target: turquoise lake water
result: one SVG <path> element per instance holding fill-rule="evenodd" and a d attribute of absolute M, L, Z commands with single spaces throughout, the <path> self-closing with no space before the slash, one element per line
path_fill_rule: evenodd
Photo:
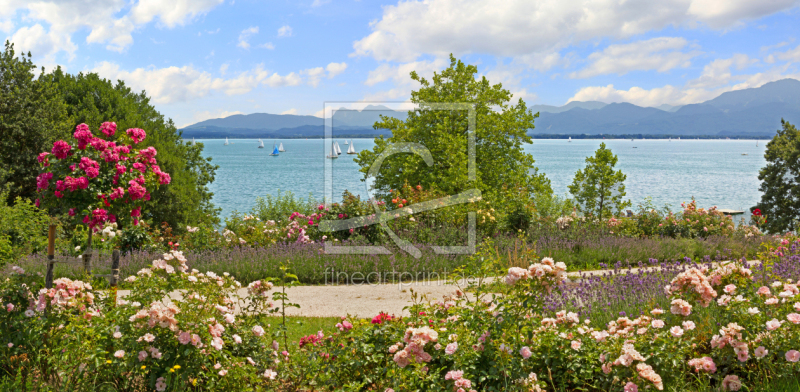
<path fill-rule="evenodd" d="M 606 140 L 606 145 L 620 158 L 617 165 L 627 176 L 625 183 L 627 196 L 635 205 L 650 196 L 658 207 L 668 203 L 675 209 L 694 196 L 700 206 L 746 210 L 760 199 L 758 172 L 765 164 L 764 156 L 766 141 L 742 140 Z M 256 197 L 287 190 L 304 197 L 310 193 L 320 200 L 324 196 L 324 169 L 330 148 L 322 139 L 296 139 L 280 140 L 287 151 L 276 157 L 270 156 L 274 140 L 264 140 L 265 148 L 259 150 L 257 141 L 252 139 L 232 139 L 227 147 L 221 139 L 196 140 L 204 145 L 204 155 L 213 158 L 213 163 L 219 166 L 214 183 L 210 187 L 215 205 L 222 208 L 222 217 L 228 216 L 234 209 L 245 213 L 253 207 Z M 598 148 L 602 140 L 560 140 L 537 140 L 524 148 L 536 159 L 536 165 L 551 181 L 555 192 L 564 195 L 576 171 L 585 165 L 584 160 Z M 352 155 L 343 154 L 331 162 L 333 195 L 337 200 L 345 189 L 366 197 L 366 188 Z M 372 139 L 354 139 L 356 151 L 375 146 Z M 343 152 L 348 149 L 343 140 L 337 140 Z"/>

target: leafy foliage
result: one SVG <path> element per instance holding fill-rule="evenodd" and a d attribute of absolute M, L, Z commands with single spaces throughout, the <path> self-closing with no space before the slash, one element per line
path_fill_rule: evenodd
<path fill-rule="evenodd" d="M 601 143 L 600 148 L 595 152 L 595 156 L 586 157 L 586 167 L 576 173 L 572 184 L 568 187 L 570 192 L 574 195 L 580 209 L 583 213 L 594 215 L 599 218 L 611 215 L 615 212 L 621 212 L 623 208 L 630 206 L 630 201 L 623 201 L 622 198 L 626 195 L 624 184 L 626 177 L 621 170 L 614 172 L 614 167 L 619 159 L 606 147 L 605 143 Z"/>
<path fill-rule="evenodd" d="M 475 187 L 482 192 L 483 197 L 494 204 L 505 197 L 522 194 L 528 196 L 536 192 L 551 192 L 550 183 L 535 167 L 533 157 L 523 151 L 523 144 L 532 142 L 527 132 L 534 127 L 534 116 L 521 98 L 516 105 L 511 105 L 512 94 L 500 84 L 491 85 L 485 77 L 476 80 L 477 66 L 465 64 L 451 55 L 450 67 L 435 75 L 430 82 L 412 71 L 411 78 L 422 86 L 411 94 L 411 101 L 420 107 L 411 111 L 405 121 L 384 117 L 373 126 L 377 129 L 388 129 L 393 132 L 391 138 L 376 137 L 374 149 L 361 151 L 355 160 L 361 167 L 360 171 L 366 176 L 382 152 L 396 143 L 418 143 L 429 150 L 434 161 L 430 168 L 418 154 L 396 154 L 385 159 L 373 185 L 380 197 L 388 197 L 392 190 L 401 188 L 404 184 L 421 185 L 426 189 L 438 190 L 451 196 Z M 474 105 L 476 116 L 475 144 L 476 178 L 473 184 L 468 177 L 468 113 L 464 110 L 434 110 L 433 103 L 470 103 Z"/>
<path fill-rule="evenodd" d="M 759 189 L 763 192 L 761 200 L 752 210 L 760 209 L 766 221 L 761 225 L 770 232 L 794 231 L 798 229 L 798 219 L 800 219 L 800 133 L 794 125 L 782 120 L 782 129 L 777 131 L 777 135 L 768 143 L 765 155 L 768 164 L 761 170 L 758 177 L 762 183 Z"/>
<path fill-rule="evenodd" d="M 49 148 L 57 137 L 59 129 L 64 129 L 66 117 L 66 107 L 59 97 L 58 92 L 52 82 L 42 77 L 34 78 L 35 66 L 31 60 L 31 55 L 17 57 L 12 44 L 6 41 L 4 50 L 0 55 L 0 191 L 7 190 L 5 201 L 13 202 L 19 197 L 31 199 L 36 190 L 35 179 L 38 173 L 38 165 L 36 161 L 36 153 Z"/>

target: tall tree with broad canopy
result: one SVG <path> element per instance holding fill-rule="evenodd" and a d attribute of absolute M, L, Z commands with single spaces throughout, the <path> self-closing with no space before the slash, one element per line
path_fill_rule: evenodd
<path fill-rule="evenodd" d="M 605 143 L 601 143 L 600 148 L 596 150 L 595 155 L 586 158 L 586 167 L 576 173 L 572 184 L 567 187 L 573 195 L 581 212 L 601 218 L 613 215 L 614 211 L 621 212 L 623 208 L 630 206 L 630 201 L 621 199 L 626 195 L 624 183 L 626 176 L 621 170 L 615 172 L 614 168 L 618 161 L 617 157 L 606 147 Z"/>
<path fill-rule="evenodd" d="M 395 154 L 385 160 L 373 184 L 377 197 L 386 197 L 392 189 L 399 189 L 405 184 L 418 185 L 453 195 L 476 187 L 490 203 L 510 197 L 527 199 L 536 192 L 552 193 L 549 180 L 535 168 L 532 155 L 524 152 L 522 144 L 533 142 L 526 132 L 534 128 L 534 119 L 539 115 L 532 113 L 521 98 L 516 104 L 511 104 L 512 94 L 500 84 L 490 84 L 486 77 L 476 78 L 477 66 L 465 64 L 451 55 L 449 67 L 435 74 L 430 81 L 411 71 L 411 78 L 420 84 L 420 88 L 411 93 L 411 101 L 418 106 L 409 112 L 405 121 L 381 115 L 381 121 L 374 123 L 374 129 L 390 129 L 393 135 L 387 139 L 382 136 L 375 139 L 375 148 L 361 151 L 355 160 L 360 166 L 365 180 L 370 169 L 380 154 L 394 143 L 419 143 L 430 151 L 434 162 L 432 166 L 428 166 L 421 157 L 415 154 Z M 468 111 L 433 110 L 429 103 L 473 103 L 476 113 L 476 180 L 472 183 L 468 178 Z"/>
<path fill-rule="evenodd" d="M 781 119 L 782 127 L 768 144 L 765 154 L 767 165 L 760 170 L 758 178 L 761 182 L 760 189 L 762 193 L 761 201 L 750 210 L 760 209 L 767 221 L 761 225 L 768 231 L 774 233 L 779 233 L 798 230 L 798 220 L 800 220 L 800 133 L 795 126 Z"/>
<path fill-rule="evenodd" d="M 66 128 L 66 107 L 54 85 L 47 80 L 35 76 L 36 67 L 31 60 L 31 54 L 16 56 L 13 44 L 6 41 L 4 50 L 0 55 L 0 192 L 5 191 L 6 199 L 1 202 L 13 203 L 19 196 L 31 200 L 36 190 L 36 179 L 39 169 L 37 154 L 50 148 L 58 136 L 58 131 Z"/>

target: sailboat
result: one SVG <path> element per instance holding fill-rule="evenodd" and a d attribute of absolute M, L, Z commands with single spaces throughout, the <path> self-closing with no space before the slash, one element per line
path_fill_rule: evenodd
<path fill-rule="evenodd" d="M 347 149 L 347 154 L 357 154 L 357 153 L 354 148 L 354 143 L 350 143 L 349 146 L 348 151 Z M 346 144 L 348 143 L 346 142 L 345 142 Z"/>
<path fill-rule="evenodd" d="M 196 145 L 195 139 L 193 137 L 192 144 L 192 145 Z"/>
<path fill-rule="evenodd" d="M 335 142 L 332 142 L 331 149 L 331 150 L 330 154 L 325 158 L 334 159 L 338 158 L 338 154 L 336 152 L 336 147 Z"/>
<path fill-rule="evenodd" d="M 758 147 L 758 140 L 756 143 L 756 147 Z"/>
<path fill-rule="evenodd" d="M 337 155 L 341 155 L 342 153 L 338 143 L 337 141 L 335 144 L 335 150 Z"/>
<path fill-rule="evenodd" d="M 262 140 L 260 139 L 258 139 L 260 144 L 259 144 L 258 148 L 264 148 L 264 144 Z"/>
<path fill-rule="evenodd" d="M 273 150 L 271 154 L 269 155 L 274 156 L 278 156 L 279 154 L 279 150 L 276 144 L 273 144 Z"/>
<path fill-rule="evenodd" d="M 671 137 L 669 137 L 668 140 L 669 141 L 671 142 Z"/>
<path fill-rule="evenodd" d="M 285 151 L 284 147 L 282 143 L 281 142 L 278 148 L 278 151 L 281 152 L 285 152 Z"/>
<path fill-rule="evenodd" d="M 568 140 L 568 142 L 571 142 L 571 137 L 569 137 Z"/>
<path fill-rule="evenodd" d="M 348 141 L 346 139 L 345 141 L 345 145 L 348 145 Z"/>
<path fill-rule="evenodd" d="M 224 144 L 225 145 L 229 145 L 229 142 L 227 136 Z"/>

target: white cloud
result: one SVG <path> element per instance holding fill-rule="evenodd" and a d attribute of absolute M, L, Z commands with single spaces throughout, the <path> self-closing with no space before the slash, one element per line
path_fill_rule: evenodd
<path fill-rule="evenodd" d="M 326 67 L 327 72 L 328 70 L 328 77 L 329 79 L 334 77 L 342 73 L 346 70 L 347 66 L 348 65 L 344 62 L 338 63 L 331 62 L 333 63 L 329 63 Z"/>
<path fill-rule="evenodd" d="M 192 116 L 192 120 L 178 127 L 180 129 L 197 123 L 203 121 L 211 119 L 223 118 L 238 114 L 244 114 L 240 111 L 232 111 L 223 110 L 214 112 L 210 111 L 200 111 L 194 112 Z"/>
<path fill-rule="evenodd" d="M 133 19 L 136 23 L 141 24 L 148 23 L 157 17 L 165 25 L 171 28 L 176 26 L 185 24 L 197 16 L 205 14 L 217 6 L 223 3 L 225 0 L 173 0 L 169 1 L 159 0 L 139 0 L 133 7 L 130 12 Z"/>
<path fill-rule="evenodd" d="M 262 44 L 257 47 L 262 48 L 263 48 L 271 50 L 275 48 L 273 44 L 271 42 L 267 42 L 267 43 Z"/>
<path fill-rule="evenodd" d="M 370 93 L 365 96 L 364 100 L 371 101 L 391 100 L 408 97 L 413 89 L 420 85 L 411 79 L 410 74 L 412 71 L 416 71 L 418 75 L 429 80 L 435 71 L 439 71 L 448 65 L 449 61 L 442 58 L 429 61 L 417 61 L 395 65 L 391 65 L 386 63 L 382 64 L 369 73 L 364 85 L 371 86 L 387 81 L 392 81 L 394 87 L 388 90 Z"/>
<path fill-rule="evenodd" d="M 572 97 L 568 101 L 583 101 L 594 100 L 606 102 L 627 102 L 642 106 L 657 106 L 663 104 L 683 105 L 702 102 L 715 97 L 724 92 L 749 88 L 761 87 L 765 83 L 789 77 L 798 78 L 800 74 L 785 73 L 788 69 L 788 64 L 780 67 L 774 67 L 766 71 L 752 74 L 732 74 L 731 67 L 741 71 L 758 61 L 741 54 L 736 54 L 730 58 L 714 60 L 705 66 L 704 70 L 700 76 L 687 82 L 684 86 L 677 86 L 667 85 L 650 89 L 645 89 L 638 87 L 632 87 L 627 90 L 616 89 L 612 83 L 606 86 L 592 86 L 582 88 Z"/>
<path fill-rule="evenodd" d="M 71 41 L 70 37 L 55 33 L 51 29 L 48 33 L 43 26 L 37 23 L 36 25 L 22 27 L 15 32 L 9 39 L 15 45 L 15 50 L 19 53 L 25 53 L 30 52 L 35 55 L 44 58 L 46 62 L 53 62 L 56 54 L 61 51 L 65 51 L 72 60 L 78 47 Z"/>
<path fill-rule="evenodd" d="M 311 7 L 318 7 L 331 2 L 331 0 L 314 0 L 312 4 L 311 3 Z"/>
<path fill-rule="evenodd" d="M 279 37 L 288 37 L 292 36 L 293 32 L 292 28 L 287 25 L 285 25 L 279 28 L 277 33 Z"/>
<path fill-rule="evenodd" d="M 503 56 L 519 56 L 537 53 L 551 53 L 572 44 L 585 41 L 594 41 L 605 37 L 621 39 L 670 26 L 695 26 L 702 24 L 718 29 L 735 26 L 742 20 L 753 19 L 793 7 L 799 0 L 663 0 L 656 3 L 645 1 L 593 0 L 543 0 L 539 1 L 521 0 L 430 0 L 423 2 L 401 2 L 396 5 L 384 7 L 381 19 L 371 23 L 372 33 L 354 43 L 354 56 L 370 56 L 378 60 L 410 62 L 425 54 L 442 57 L 452 52 L 458 55 L 469 53 L 482 53 Z"/>
<path fill-rule="evenodd" d="M 800 62 L 800 46 L 798 46 L 793 49 L 775 54 L 774 56 L 781 60 L 785 61 L 794 62 Z"/>
<path fill-rule="evenodd" d="M 224 76 L 227 71 L 228 67 L 229 69 L 229 65 L 230 64 L 226 63 L 221 66 L 220 67 L 220 74 Z"/>
<path fill-rule="evenodd" d="M 167 103 L 184 102 L 204 97 L 217 90 L 227 95 L 240 95 L 248 92 L 260 85 L 266 85 L 271 87 L 294 86 L 302 82 L 301 78 L 293 72 L 283 77 L 277 73 L 271 73 L 259 65 L 251 70 L 240 73 L 234 77 L 228 78 L 213 78 L 210 73 L 198 70 L 192 66 L 157 68 L 153 67 L 143 68 L 138 68 L 132 71 L 123 70 L 117 64 L 109 62 L 101 62 L 91 70 L 106 78 L 113 80 L 122 80 L 135 91 L 146 90 L 156 103 Z"/>
<path fill-rule="evenodd" d="M 322 67 L 317 67 L 315 68 L 308 69 L 301 71 L 302 74 L 307 76 L 307 80 L 308 84 L 314 87 L 317 87 L 320 81 L 325 75 L 325 69 Z"/>
<path fill-rule="evenodd" d="M 296 115 L 298 113 L 297 109 L 293 108 L 290 109 L 282 112 L 280 114 L 284 115 L 287 114 Z"/>
<path fill-rule="evenodd" d="M 237 46 L 245 49 L 249 49 L 250 45 L 248 41 L 251 36 L 259 32 L 259 26 L 253 26 L 255 27 L 250 27 L 246 29 L 242 30 L 239 36 Z"/>
<path fill-rule="evenodd" d="M 24 16 L 22 20 L 33 24 L 19 29 L 17 34 L 30 34 L 30 30 L 42 22 L 49 27 L 47 33 L 49 40 L 64 43 L 60 48 L 43 54 L 39 53 L 34 54 L 49 57 L 63 50 L 71 55 L 75 48 L 71 41 L 72 34 L 84 28 L 89 30 L 86 43 L 106 44 L 108 50 L 121 52 L 128 48 L 133 42 L 132 32 L 137 28 L 157 18 L 166 26 L 170 28 L 187 23 L 196 17 L 206 13 L 225 0 L 176 0 L 172 1 L 154 0 L 140 0 L 136 2 L 125 0 L 35 0 L 28 1 L 8 0 L 0 0 L 0 17 L 9 18 L 21 10 Z M 14 27 L 10 22 L 4 21 L 0 24 L 0 30 L 4 29 L 8 31 Z M 48 43 L 43 43 L 39 47 L 46 47 Z M 128 12 L 124 12 L 127 7 L 131 7 Z"/>
<path fill-rule="evenodd" d="M 5 33 L 10 33 L 14 28 L 14 23 L 10 20 L 6 20 L 4 21 L 0 21 L 0 31 L 4 32 Z"/>
<path fill-rule="evenodd" d="M 659 72 L 665 72 L 678 67 L 688 67 L 692 58 L 701 53 L 697 51 L 685 52 L 681 50 L 688 44 L 684 38 L 676 37 L 661 37 L 625 44 L 609 45 L 602 51 L 592 53 L 588 57 L 590 64 L 581 70 L 570 74 L 570 78 L 585 78 L 607 74 L 615 74 L 622 75 L 632 71 L 655 70 Z"/>

